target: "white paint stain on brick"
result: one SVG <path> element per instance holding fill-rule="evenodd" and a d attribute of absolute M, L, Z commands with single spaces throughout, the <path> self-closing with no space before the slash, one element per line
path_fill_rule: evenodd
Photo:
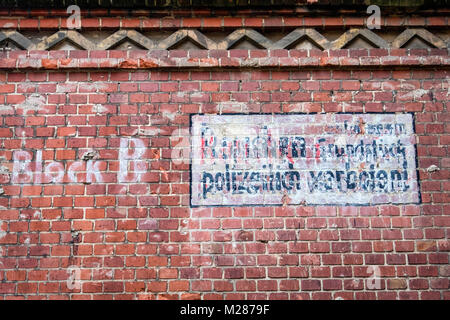
<path fill-rule="evenodd" d="M 449 97 L 450 95 L 450 79 L 446 79 L 446 81 L 442 83 L 443 89 L 446 90 L 447 90 L 446 95 L 446 97 Z"/>
<path fill-rule="evenodd" d="M 26 100 L 20 104 L 16 105 L 17 110 L 18 109 L 22 109 L 24 114 L 28 112 L 29 111 L 37 111 L 46 110 L 45 105 L 46 101 L 45 97 L 39 94 L 33 94 L 29 96 L 28 96 Z"/>
<path fill-rule="evenodd" d="M 199 98 L 203 97 L 204 94 L 200 92 L 192 92 L 190 96 L 194 98 Z"/>
<path fill-rule="evenodd" d="M 401 82 L 401 89 L 408 90 L 415 90 L 416 88 L 415 86 L 409 83 L 403 82 Z"/>
<path fill-rule="evenodd" d="M 131 138 L 133 139 L 121 139 L 120 141 L 119 160 L 120 158 L 119 165 L 120 170 L 118 174 L 118 182 L 136 182 L 140 181 L 142 174 L 146 172 L 146 163 L 144 160 L 140 160 L 145 152 L 146 152 L 146 148 L 144 144 L 143 140 L 139 139 Z M 131 168 L 132 165 L 134 170 L 130 178 L 129 171 Z"/>
<path fill-rule="evenodd" d="M 341 102 L 337 104 L 343 109 L 341 110 L 345 111 L 343 112 L 348 111 L 348 109 L 346 109 L 352 107 L 352 105 L 346 102 Z"/>
<path fill-rule="evenodd" d="M 93 104 L 92 111 L 98 114 L 104 113 L 105 112 L 109 110 L 101 104 L 95 104 L 94 106 Z"/>
<path fill-rule="evenodd" d="M 90 160 L 85 163 L 87 163 L 86 174 L 86 182 L 90 183 L 95 182 L 103 182 L 103 176 L 100 170 L 100 162 L 95 162 L 91 160 Z"/>
<path fill-rule="evenodd" d="M 126 217 L 127 215 L 127 209 L 125 208 L 117 208 L 117 206 L 114 210 L 114 213 L 119 215 L 123 217 Z"/>
<path fill-rule="evenodd" d="M 36 210 L 33 214 L 33 218 L 36 219 L 42 219 L 42 217 L 41 212 Z"/>
<path fill-rule="evenodd" d="M 218 108 L 220 114 L 224 113 L 233 112 L 238 112 L 245 113 L 249 112 L 248 104 L 243 102 L 232 101 L 228 101 L 226 102 L 222 102 L 217 104 L 217 108 Z"/>
<path fill-rule="evenodd" d="M 91 91 L 99 92 L 100 91 L 108 88 L 108 84 L 100 82 L 92 82 L 90 83 L 80 83 L 78 84 L 80 91 L 80 92 Z"/>
<path fill-rule="evenodd" d="M 58 83 L 56 88 L 56 92 L 58 93 L 77 92 L 77 82 L 66 82 L 64 83 Z"/>
<path fill-rule="evenodd" d="M 23 82 L 17 85 L 18 90 L 23 91 L 28 91 L 26 90 L 31 89 L 35 90 L 36 89 L 38 85 L 35 83 L 30 82 L 26 81 L 28 82 Z"/>
<path fill-rule="evenodd" d="M 176 115 L 176 113 L 168 112 L 163 112 L 163 116 L 167 118 L 171 121 L 173 121 L 175 119 Z"/>
<path fill-rule="evenodd" d="M 14 109 L 12 105 L 7 105 L 1 104 L 0 107 L 0 114 L 10 114 L 14 113 Z"/>
<path fill-rule="evenodd" d="M 177 165 L 189 163 L 190 159 L 190 154 L 189 150 L 190 144 L 190 130 L 185 128 L 177 129 L 172 132 L 170 139 L 171 149 L 172 147 L 171 156 L 172 162 Z"/>
<path fill-rule="evenodd" d="M 6 236 L 7 232 L 6 230 L 7 224 L 7 223 L 2 221 L 1 219 L 0 221 L 0 239 L 1 239 Z"/>
<path fill-rule="evenodd" d="M 6 251 L 6 247 L 5 250 L 1 245 L 0 247 L 0 268 L 3 268 L 4 266 L 3 262 L 2 262 L 1 258 L 5 256 Z M 2 237 L 0 233 L 0 235 L 0 240 Z M 0 221 L 0 226 L 1 224 L 1 219 Z"/>
<path fill-rule="evenodd" d="M 160 133 L 160 129 L 156 127 L 154 128 L 139 128 L 138 134 L 141 135 L 156 136 Z"/>
<path fill-rule="evenodd" d="M 416 100 L 421 98 L 426 94 L 430 91 L 422 89 L 417 89 L 406 93 L 399 93 L 398 98 L 404 100 L 410 99 L 408 100 Z"/>
<path fill-rule="evenodd" d="M 180 224 L 179 227 L 179 231 L 181 235 L 187 235 L 189 233 L 188 230 L 189 220 L 187 219 L 183 219 Z M 190 210 L 191 212 L 193 211 L 191 210 Z"/>
<path fill-rule="evenodd" d="M 175 247 L 171 245 L 167 246 L 166 250 L 169 252 L 174 252 L 175 251 Z"/>
<path fill-rule="evenodd" d="M 138 224 L 138 229 L 143 230 L 154 230 L 158 228 L 158 221 L 155 219 L 146 219 L 144 220 L 140 220 Z"/>
<path fill-rule="evenodd" d="M 287 110 L 289 110 L 289 112 L 302 112 L 304 110 L 305 102 L 298 102 L 300 103 L 296 103 L 287 105 Z"/>

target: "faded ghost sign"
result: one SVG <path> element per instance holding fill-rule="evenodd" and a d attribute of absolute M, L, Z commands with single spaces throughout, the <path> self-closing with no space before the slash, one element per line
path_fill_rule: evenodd
<path fill-rule="evenodd" d="M 192 159 L 191 202 L 192 206 L 311 204 L 364 205 L 388 203 L 419 203 L 419 190 L 417 180 L 412 114 L 305 114 L 301 115 L 193 115 L 192 120 Z"/>

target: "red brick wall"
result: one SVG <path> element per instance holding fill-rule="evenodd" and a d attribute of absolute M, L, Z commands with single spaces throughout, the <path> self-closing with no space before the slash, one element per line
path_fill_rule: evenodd
<path fill-rule="evenodd" d="M 15 184 L 6 174 L 2 175 L 2 230 L 7 232 L 1 239 L 3 257 L 0 288 L 5 297 L 15 294 L 26 297 L 70 294 L 73 299 L 86 296 L 131 297 L 157 296 L 260 298 L 396 298 L 448 298 L 449 202 L 449 162 L 447 156 L 449 133 L 446 90 L 441 89 L 446 73 L 438 70 L 370 71 L 343 71 L 326 69 L 321 71 L 177 72 L 37 72 L 1 74 L 1 93 L 8 103 L 23 101 L 31 92 L 43 97 L 47 109 L 25 115 L 3 112 L 1 122 L 2 165 L 13 171 L 13 151 L 24 150 L 34 154 L 41 149 L 43 164 L 58 162 L 64 170 L 64 183 L 46 183 L 49 177 L 42 176 L 42 184 L 20 182 L 28 180 L 20 176 Z M 216 112 L 217 103 L 232 100 L 250 103 L 252 112 L 389 111 L 415 111 L 418 155 L 423 205 L 359 207 L 274 207 L 189 209 L 189 166 L 171 166 L 169 134 L 179 128 L 189 128 L 189 113 Z M 151 167 L 141 183 L 117 183 L 119 139 L 130 136 L 141 138 L 147 148 L 143 157 Z M 66 169 L 91 149 L 98 151 L 98 169 L 104 176 L 104 183 L 72 183 Z M 382 290 L 364 290 L 368 265 L 380 265 Z M 70 264 L 82 267 L 82 290 L 68 290 L 66 269 Z M 402 100 L 402 84 L 434 92 L 433 98 L 426 94 L 418 98 Z M 157 136 L 139 135 L 139 129 L 159 131 Z M 97 113 L 92 110 L 92 103 L 102 103 L 106 110 Z M 425 171 L 432 164 L 442 169 L 432 173 Z M 96 262 L 101 268 L 97 275 L 91 267 Z M 350 104 L 352 110 L 343 110 L 343 102 Z M 74 242 L 73 232 L 79 232 L 80 237 Z M 147 220 L 153 222 L 150 227 L 142 223 Z M 179 234 L 184 227 L 188 235 Z M 27 78 L 31 83 L 22 85 Z"/>
<path fill-rule="evenodd" d="M 146 52 L 103 51 L 33 52 L 15 51 L 4 53 L 0 62 L 0 186 L 3 191 L 0 197 L 0 298 L 53 299 L 328 299 L 449 299 L 450 162 L 448 146 L 450 142 L 448 50 L 393 50 L 375 49 L 324 51 L 291 50 L 167 51 L 148 56 Z M 308 206 L 189 208 L 189 163 L 175 164 L 171 158 L 172 148 L 180 142 L 170 137 L 176 129 L 189 128 L 190 115 L 198 113 L 241 113 L 230 101 L 247 103 L 249 113 L 414 112 L 422 203 L 418 205 L 338 206 Z M 140 139 L 144 148 L 137 159 L 146 163 L 145 172 L 136 183 L 129 175 L 120 181 L 120 154 L 137 154 L 133 142 L 128 153 L 128 139 Z M 174 55 L 185 59 L 167 66 L 162 63 Z M 247 58 L 256 58 L 256 65 L 239 69 Z M 376 268 L 380 288 L 370 288 Z"/>

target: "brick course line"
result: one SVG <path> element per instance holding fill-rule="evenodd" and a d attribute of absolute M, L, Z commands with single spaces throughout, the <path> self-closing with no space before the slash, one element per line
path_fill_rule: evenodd
<path fill-rule="evenodd" d="M 197 18 L 151 18 L 129 17 L 120 17 L 114 18 L 101 16 L 85 18 L 85 15 L 81 14 L 83 29 L 97 29 L 101 27 L 102 30 L 116 29 L 120 27 L 125 29 L 138 28 L 145 31 L 168 30 L 183 28 L 206 30 L 211 30 L 237 28 L 245 27 L 248 28 L 277 29 L 301 27 L 335 28 L 350 27 L 361 27 L 365 25 L 366 17 L 356 16 L 348 16 L 328 18 L 325 14 L 323 18 L 307 17 L 259 17 L 251 18 L 247 17 L 237 18 L 231 17 L 209 18 L 205 17 Z M 6 15 L 9 18 L 0 20 L 0 28 L 12 28 L 22 30 L 36 30 L 36 28 L 48 30 L 53 30 L 65 27 L 65 20 L 68 16 L 67 13 L 55 13 L 56 18 L 33 18 L 15 17 L 13 11 L 10 16 Z M 384 27 L 416 27 L 420 26 L 425 27 L 439 28 L 448 27 L 448 17 L 436 16 L 430 16 L 428 17 L 402 17 L 400 22 L 394 18 L 386 17 L 382 17 L 381 24 Z"/>
<path fill-rule="evenodd" d="M 162 50 L 158 51 L 158 55 L 154 55 L 154 52 L 141 50 L 135 52 L 111 50 L 107 57 L 97 58 L 92 57 L 96 51 L 16 51 L 0 53 L 0 69 L 7 70 L 15 69 L 56 70 L 91 69 L 158 69 L 191 68 L 207 69 L 216 68 L 249 68 L 253 69 L 266 68 L 299 68 L 303 67 L 318 68 L 327 68 L 331 67 L 352 68 L 357 67 L 361 68 L 374 67 L 388 69 L 392 67 L 442 67 L 447 68 L 450 64 L 450 60 L 447 50 L 425 50 L 421 49 L 399 50 L 386 50 L 382 52 L 375 50 L 343 49 L 339 50 L 329 50 L 322 52 L 315 50 L 257 50 L 264 57 L 253 57 L 252 50 L 221 50 L 225 56 L 217 57 L 215 50 L 196 51 L 198 56 L 205 56 L 200 58 L 188 57 L 189 52 L 174 52 Z M 239 56 L 234 56 L 235 51 Z"/>

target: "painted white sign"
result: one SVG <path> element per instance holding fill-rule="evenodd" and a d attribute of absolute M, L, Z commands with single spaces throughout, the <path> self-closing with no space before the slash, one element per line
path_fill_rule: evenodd
<path fill-rule="evenodd" d="M 304 114 L 300 115 L 192 115 L 191 206 L 279 205 L 286 204 L 339 205 L 402 204 L 421 202 L 417 179 L 415 143 L 412 114 Z"/>
<path fill-rule="evenodd" d="M 105 182 L 105 175 L 110 174 L 101 167 L 105 165 L 105 161 L 92 160 L 90 156 L 82 160 L 70 162 L 56 161 L 47 162 L 43 166 L 42 155 L 43 150 L 30 151 L 20 150 L 16 150 L 13 154 L 13 169 L 11 182 L 15 184 L 41 184 L 70 182 L 75 183 L 85 182 L 90 183 L 101 183 Z M 148 151 L 142 139 L 134 138 L 120 138 L 119 159 L 119 166 L 120 170 L 116 173 L 118 182 L 123 183 L 140 182 L 142 176 L 148 171 L 148 165 L 145 159 L 144 154 Z M 95 151 L 90 151 L 85 154 L 92 153 L 92 158 L 95 158 Z"/>

